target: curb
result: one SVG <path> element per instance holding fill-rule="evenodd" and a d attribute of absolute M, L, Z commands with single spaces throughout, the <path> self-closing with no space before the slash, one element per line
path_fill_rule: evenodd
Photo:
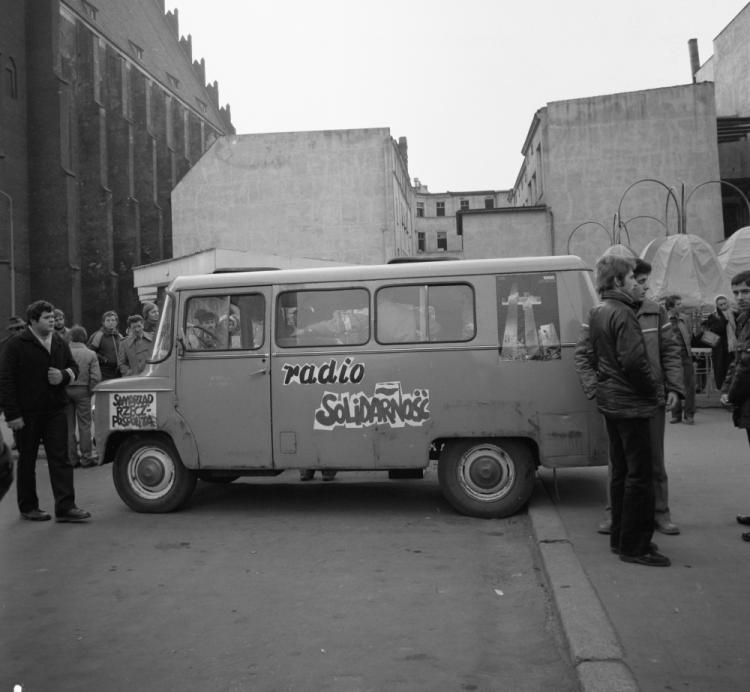
<path fill-rule="evenodd" d="M 582 567 L 556 508 L 543 484 L 538 480 L 528 511 L 537 547 L 573 664 L 583 692 L 638 692 L 639 688 L 632 673 L 624 661 L 624 654 L 613 626 L 596 592 Z"/>

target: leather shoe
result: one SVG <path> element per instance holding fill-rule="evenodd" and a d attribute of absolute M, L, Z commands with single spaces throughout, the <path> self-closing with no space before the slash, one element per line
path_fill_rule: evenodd
<path fill-rule="evenodd" d="M 21 515 L 24 519 L 32 521 L 48 521 L 51 519 L 51 515 L 44 511 L 37 508 L 26 512 L 22 512 Z"/>
<path fill-rule="evenodd" d="M 598 525 L 597 532 L 601 534 L 607 535 L 611 534 L 611 529 L 612 523 L 611 519 L 607 519 Z"/>
<path fill-rule="evenodd" d="M 85 521 L 92 517 L 90 513 L 84 510 L 75 507 L 58 514 L 57 513 L 55 518 L 56 522 L 68 522 L 72 523 Z"/>
<path fill-rule="evenodd" d="M 694 425 L 694 421 L 693 417 L 685 417 L 685 421 L 684 419 L 685 424 L 690 425 Z"/>
<path fill-rule="evenodd" d="M 649 552 L 655 553 L 659 553 L 658 552 L 659 549 L 657 544 L 653 542 L 649 542 Z M 611 552 L 618 555 L 620 554 L 620 551 L 618 547 L 612 546 L 611 547 Z"/>
<path fill-rule="evenodd" d="M 743 541 L 750 542 L 750 532 L 746 532 L 741 534 L 741 537 Z"/>
<path fill-rule="evenodd" d="M 738 514 L 736 518 L 737 522 L 742 525 L 746 525 L 750 526 L 750 515 L 748 515 Z"/>
<path fill-rule="evenodd" d="M 663 567 L 671 566 L 671 561 L 665 556 L 655 551 L 651 551 L 642 555 L 631 556 L 631 555 L 620 554 L 620 560 L 626 562 L 638 564 L 646 566 Z"/>
<path fill-rule="evenodd" d="M 681 418 L 676 417 L 672 417 L 670 421 L 671 424 L 681 423 Z"/>
<path fill-rule="evenodd" d="M 655 523 L 655 530 L 663 534 L 670 535 L 676 535 L 680 534 L 680 528 L 670 520 L 657 520 Z"/>

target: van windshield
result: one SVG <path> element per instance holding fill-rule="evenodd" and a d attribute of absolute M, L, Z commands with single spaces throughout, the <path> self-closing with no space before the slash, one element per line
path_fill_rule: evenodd
<path fill-rule="evenodd" d="M 167 293 L 162 311 L 161 317 L 154 344 L 152 356 L 149 362 L 159 362 L 165 359 L 170 354 L 172 346 L 173 321 L 174 305 L 174 298 L 171 293 Z"/>

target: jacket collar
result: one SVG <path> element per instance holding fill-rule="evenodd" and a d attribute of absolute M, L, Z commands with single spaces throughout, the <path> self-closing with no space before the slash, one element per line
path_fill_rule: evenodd
<path fill-rule="evenodd" d="M 601 300 L 616 300 L 625 304 L 631 308 L 636 308 L 637 305 L 631 295 L 623 290 L 618 288 L 608 289 L 601 293 Z"/>

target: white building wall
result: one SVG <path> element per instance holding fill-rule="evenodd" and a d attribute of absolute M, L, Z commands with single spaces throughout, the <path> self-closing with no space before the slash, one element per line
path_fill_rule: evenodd
<path fill-rule="evenodd" d="M 176 258 L 212 248 L 259 252 L 355 263 L 379 263 L 408 248 L 412 238 L 408 213 L 408 187 L 394 183 L 396 176 L 408 181 L 408 173 L 387 128 L 241 135 L 218 139 L 172 192 L 173 234 L 173 251 Z"/>

